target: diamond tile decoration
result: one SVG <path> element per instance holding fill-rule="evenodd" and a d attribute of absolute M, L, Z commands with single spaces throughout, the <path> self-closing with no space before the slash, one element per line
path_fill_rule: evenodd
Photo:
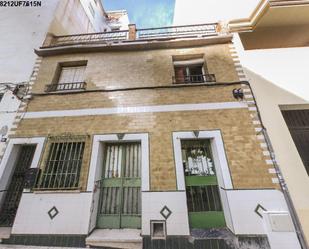
<path fill-rule="evenodd" d="M 262 219 L 263 217 L 261 213 L 260 214 L 260 209 L 264 211 L 267 211 L 262 205 L 258 204 L 254 211 L 255 211 L 255 213 L 261 217 Z"/>
<path fill-rule="evenodd" d="M 58 214 L 59 213 L 58 209 L 54 206 L 48 211 L 48 214 L 50 218 L 50 219 L 54 219 Z"/>
<path fill-rule="evenodd" d="M 166 219 L 170 218 L 169 217 L 172 213 L 172 211 L 166 206 L 165 206 L 161 209 L 160 214 Z"/>

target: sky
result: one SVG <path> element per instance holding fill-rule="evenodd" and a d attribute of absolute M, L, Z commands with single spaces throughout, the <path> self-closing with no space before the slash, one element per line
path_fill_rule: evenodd
<path fill-rule="evenodd" d="M 133 23 L 137 25 L 137 28 L 148 28 L 157 27 L 168 26 L 172 25 L 174 12 L 175 0 L 102 0 L 103 5 L 105 10 L 111 10 L 124 9 L 128 11 L 130 23 Z"/>

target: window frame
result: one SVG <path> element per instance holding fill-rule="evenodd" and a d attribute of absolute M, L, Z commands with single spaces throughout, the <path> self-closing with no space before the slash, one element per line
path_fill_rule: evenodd
<path fill-rule="evenodd" d="M 63 190 L 77 190 L 82 188 L 81 183 L 82 172 L 83 166 L 85 162 L 85 157 L 87 142 L 87 136 L 82 135 L 80 136 L 68 136 L 50 137 L 48 138 L 40 168 L 41 168 L 40 174 L 36 185 L 35 190 L 43 191 L 48 190 L 52 191 Z M 75 174 L 77 175 L 77 181 L 76 186 L 67 186 L 59 185 L 55 186 L 55 181 L 49 180 L 54 183 L 52 187 L 51 186 L 45 187 L 44 181 L 49 178 L 46 177 L 48 174 L 58 177 L 63 174 L 65 170 L 68 174 L 68 165 L 70 161 L 72 167 L 72 161 L 77 160 L 73 158 L 76 154 L 77 149 L 80 151 L 78 156 L 81 156 L 77 165 Z M 80 147 L 75 148 L 74 151 L 73 157 L 68 160 L 62 160 L 61 157 L 63 152 L 63 148 L 66 143 L 66 151 L 67 153 L 69 143 L 71 143 L 71 153 L 73 150 L 73 144 L 80 143 Z M 59 162 L 63 161 L 61 171 L 58 171 L 56 166 L 54 169 L 55 161 Z M 50 168 L 49 166 L 50 160 L 54 161 L 53 165 L 51 169 L 52 170 L 49 174 L 48 172 Z M 56 154 L 59 154 L 58 160 L 52 160 L 52 156 L 56 156 Z M 60 151 L 58 151 L 59 147 L 59 144 L 63 144 Z M 67 163 L 66 167 L 63 166 Z"/>
<path fill-rule="evenodd" d="M 210 139 L 211 143 L 211 148 L 216 172 L 217 182 L 221 199 L 223 211 L 225 219 L 226 224 L 233 232 L 234 228 L 227 194 L 227 190 L 232 190 L 234 189 L 231 177 L 231 175 L 226 156 L 223 140 L 220 130 L 203 130 L 199 131 L 189 131 L 173 132 L 172 136 L 173 140 L 174 158 L 176 169 L 177 191 L 186 191 L 185 176 L 182 160 L 181 145 L 181 140 L 190 139 Z"/>

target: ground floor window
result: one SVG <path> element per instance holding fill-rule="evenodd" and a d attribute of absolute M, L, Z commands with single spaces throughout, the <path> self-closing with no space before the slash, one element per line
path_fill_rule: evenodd
<path fill-rule="evenodd" d="M 85 146 L 85 139 L 82 135 L 82 137 L 74 137 L 68 138 L 56 137 L 50 138 L 47 148 L 47 154 L 45 160 L 43 160 L 43 167 L 37 187 L 40 189 L 75 189 L 79 187 L 79 181 L 83 158 Z"/>

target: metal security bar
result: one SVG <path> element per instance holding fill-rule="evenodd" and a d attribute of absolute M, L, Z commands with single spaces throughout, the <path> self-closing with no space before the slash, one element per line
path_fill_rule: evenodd
<path fill-rule="evenodd" d="M 121 214 L 120 213 L 127 215 L 137 215 L 141 214 L 140 187 L 125 187 L 122 189 L 119 187 L 103 187 L 101 194 L 102 203 L 100 212 L 103 214 Z M 121 195 L 123 196 L 121 201 Z M 121 203 L 123 204 L 121 209 Z"/>
<path fill-rule="evenodd" d="M 26 172 L 30 167 L 34 154 L 36 146 L 34 145 L 24 145 L 26 146 L 21 146 L 16 163 L 15 170 L 13 174 L 11 182 L 7 191 L 4 191 L 5 198 L 0 211 L 0 226 L 12 226 L 13 224 L 24 186 L 24 179 Z"/>
<path fill-rule="evenodd" d="M 78 142 L 74 141 L 69 142 L 52 142 L 50 145 L 49 152 L 45 166 L 40 178 L 38 186 L 39 189 L 67 189 L 78 188 L 79 184 L 80 171 L 81 169 L 84 150 L 85 142 L 81 141 Z"/>
<path fill-rule="evenodd" d="M 129 215 L 134 215 L 141 214 L 141 202 L 140 187 L 124 187 L 123 190 L 123 201 L 122 214 Z"/>
<path fill-rule="evenodd" d="M 52 84 L 46 85 L 45 90 L 45 92 L 64 91 L 77 90 L 85 90 L 87 85 L 86 82 L 72 82 L 70 83 L 62 83 Z"/>
<path fill-rule="evenodd" d="M 141 182 L 140 180 L 141 172 L 141 144 L 137 142 L 131 142 L 129 143 L 115 143 L 105 144 L 105 160 L 103 174 L 103 178 L 101 182 L 100 211 L 98 215 L 98 227 L 105 228 L 140 228 L 141 210 L 141 190 L 140 186 Z"/>
<path fill-rule="evenodd" d="M 186 189 L 187 198 L 188 210 L 190 212 L 214 211 L 222 211 L 222 209 L 219 192 L 218 187 L 217 185 L 211 185 L 207 186 L 187 186 Z"/>
<path fill-rule="evenodd" d="M 183 162 L 185 170 L 185 175 L 188 176 L 215 176 L 215 169 L 212 156 L 210 144 L 210 140 L 182 140 L 182 154 Z"/>
<path fill-rule="evenodd" d="M 175 84 L 192 83 L 212 83 L 216 82 L 216 78 L 214 74 L 206 74 L 202 75 L 203 74 L 199 75 L 192 75 L 180 77 L 177 77 L 173 76 L 173 83 Z"/>
<path fill-rule="evenodd" d="M 141 147 L 140 143 L 129 143 L 125 144 L 109 144 L 105 146 L 107 146 L 106 161 L 104 175 L 105 178 L 111 178 L 120 177 L 131 178 L 133 177 L 138 178 L 140 177 L 141 159 Z"/>
<path fill-rule="evenodd" d="M 211 23 L 209 24 L 186 25 L 182 26 L 173 26 L 156 28 L 138 29 L 137 32 L 137 39 L 155 39 L 178 38 L 201 37 L 217 35 L 217 23 Z"/>

